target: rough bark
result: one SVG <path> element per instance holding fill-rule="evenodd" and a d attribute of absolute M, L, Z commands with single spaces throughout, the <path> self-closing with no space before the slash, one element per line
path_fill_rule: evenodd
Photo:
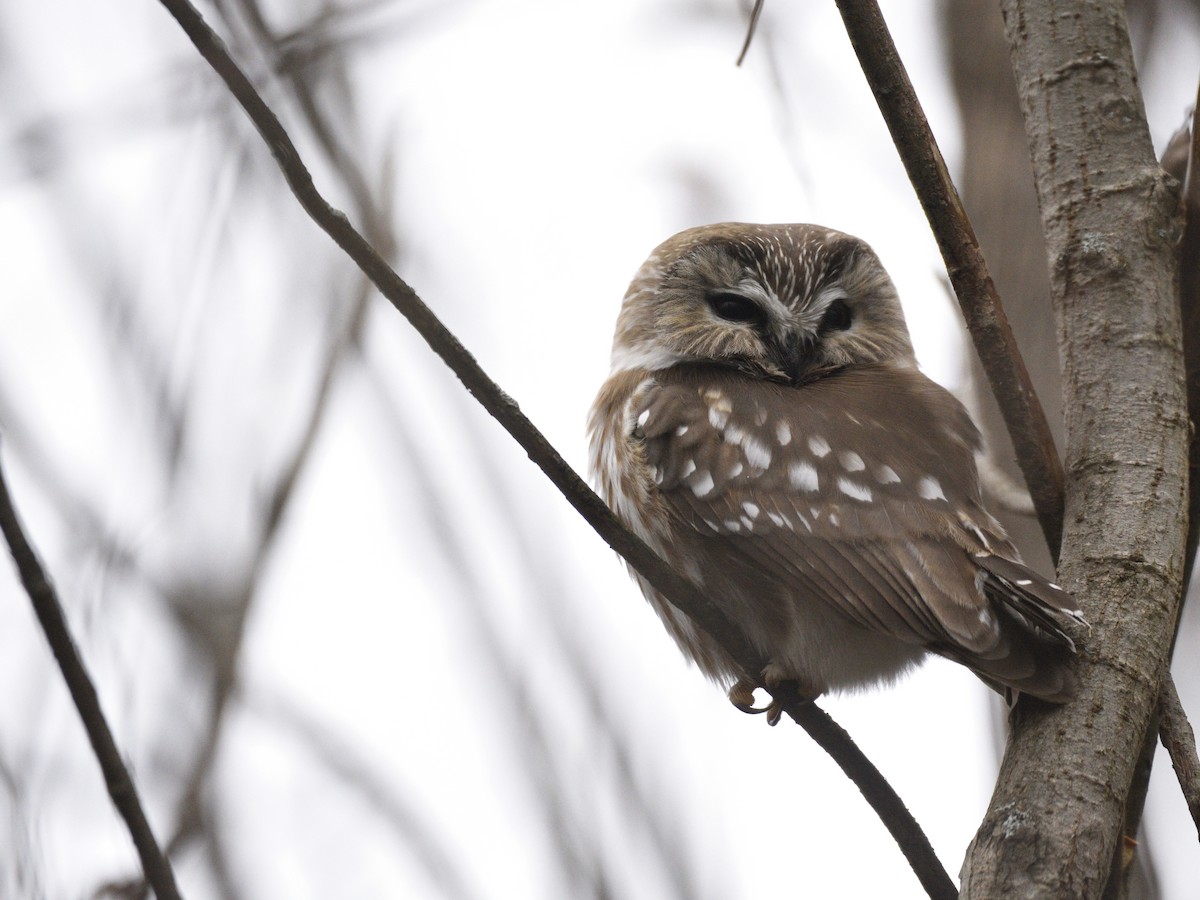
<path fill-rule="evenodd" d="M 1060 581 L 1080 596 L 1093 629 L 1081 639 L 1079 698 L 1059 710 L 1018 706 L 991 806 L 968 852 L 962 873 L 962 897 L 1099 897 L 1108 878 L 1132 774 L 1158 695 L 1178 606 L 1183 562 L 1188 435 L 1174 254 L 1178 231 L 1175 202 L 1154 157 L 1136 77 L 1122 4 L 1108 0 L 1063 4 L 1043 0 L 1002 0 L 1005 25 L 1031 149 L 1048 255 L 1064 382 L 1068 489 Z"/>

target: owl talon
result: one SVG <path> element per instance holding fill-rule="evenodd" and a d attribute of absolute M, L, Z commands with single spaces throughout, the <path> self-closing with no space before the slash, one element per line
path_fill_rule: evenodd
<path fill-rule="evenodd" d="M 778 700 L 772 699 L 770 703 L 763 707 L 754 706 L 754 692 L 760 685 L 747 679 L 739 679 L 729 690 L 727 694 L 731 703 L 742 712 L 749 714 L 766 714 L 768 725 L 774 726 L 780 721 L 784 707 Z"/>

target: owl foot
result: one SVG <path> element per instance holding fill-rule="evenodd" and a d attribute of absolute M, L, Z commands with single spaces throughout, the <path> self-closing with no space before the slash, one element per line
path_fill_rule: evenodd
<path fill-rule="evenodd" d="M 745 678 L 740 678 L 729 690 L 727 694 L 731 703 L 742 712 L 749 714 L 766 714 L 768 725 L 773 726 L 777 724 L 782 716 L 783 708 L 782 704 L 773 698 L 766 707 L 758 707 L 754 705 L 754 691 L 762 685 Z"/>

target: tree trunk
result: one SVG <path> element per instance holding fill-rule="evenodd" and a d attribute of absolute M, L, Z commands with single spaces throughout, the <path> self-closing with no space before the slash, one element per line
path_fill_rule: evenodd
<path fill-rule="evenodd" d="M 962 897 L 1099 897 L 1107 881 L 1134 766 L 1157 698 L 1178 608 L 1183 560 L 1188 431 L 1176 286 L 1177 202 L 1155 160 L 1137 82 L 1122 3 L 1107 0 L 1062 4 L 1044 0 L 1002 0 L 1005 24 L 1032 153 L 1048 256 L 1064 383 L 1068 488 L 1060 581 L 1079 596 L 1093 628 L 1080 637 L 1080 695 L 1063 709 L 1018 705 L 991 806 L 970 848 L 962 870 Z"/>

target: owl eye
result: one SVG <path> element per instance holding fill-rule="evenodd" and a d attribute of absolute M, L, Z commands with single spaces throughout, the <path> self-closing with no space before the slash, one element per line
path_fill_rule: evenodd
<path fill-rule="evenodd" d="M 737 293 L 725 291 L 714 291 L 707 294 L 706 299 L 713 312 L 721 318 L 733 322 L 759 324 L 765 322 L 765 313 L 757 303 Z"/>
<path fill-rule="evenodd" d="M 819 331 L 823 333 L 833 331 L 844 331 L 850 328 L 853 317 L 851 307 L 843 299 L 835 299 L 828 306 L 819 326 Z"/>

